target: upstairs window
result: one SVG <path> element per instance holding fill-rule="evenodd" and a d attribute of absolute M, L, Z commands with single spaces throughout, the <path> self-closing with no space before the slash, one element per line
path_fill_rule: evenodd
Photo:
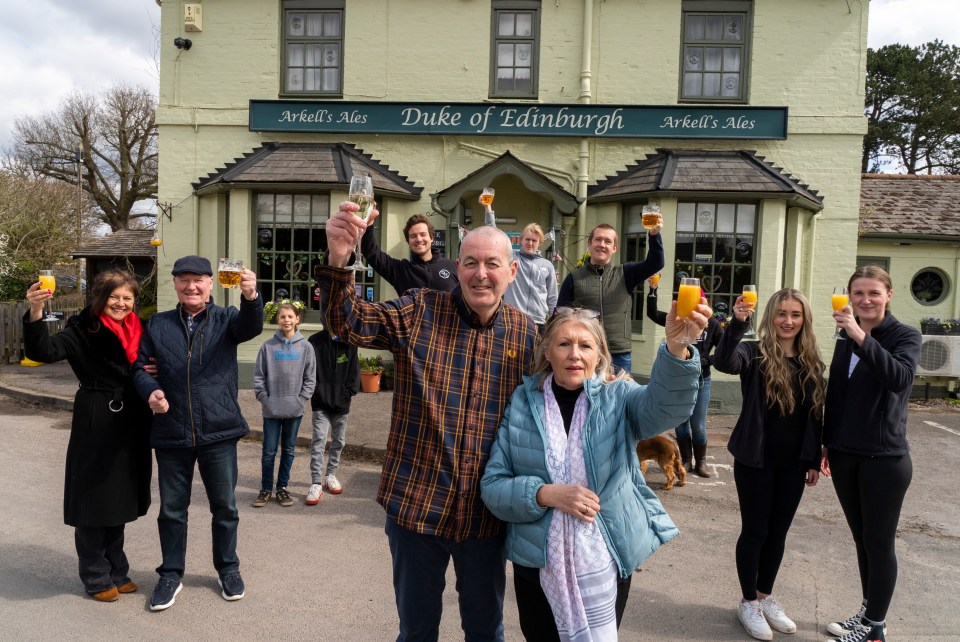
<path fill-rule="evenodd" d="M 286 95 L 343 95 L 343 23 L 344 13 L 342 0 L 286 0 L 283 4 L 283 81 L 282 93 Z"/>
<path fill-rule="evenodd" d="M 537 98 L 538 92 L 540 2 L 528 0 L 493 0 L 492 29 L 491 78 L 490 97 L 504 97 Z"/>
<path fill-rule="evenodd" d="M 683 0 L 681 80 L 680 101 L 729 102 L 747 102 L 747 91 L 751 2 L 744 0 Z"/>

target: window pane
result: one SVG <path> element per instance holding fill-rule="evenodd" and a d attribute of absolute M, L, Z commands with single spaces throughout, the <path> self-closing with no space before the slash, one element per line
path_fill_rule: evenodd
<path fill-rule="evenodd" d="M 287 45 L 287 61 L 288 67 L 299 67 L 304 65 L 304 45 Z"/>
<path fill-rule="evenodd" d="M 720 71 L 722 62 L 722 49 L 718 47 L 708 47 L 704 49 L 704 71 Z"/>
<path fill-rule="evenodd" d="M 695 205 L 692 203 L 678 203 L 677 224 L 677 231 L 694 231 L 694 221 Z"/>
<path fill-rule="evenodd" d="M 313 12 L 307 14 L 306 19 L 306 35 L 310 37 L 318 37 L 322 35 L 322 14 Z"/>
<path fill-rule="evenodd" d="M 737 233 L 753 234 L 754 232 L 756 213 L 756 209 L 755 205 L 741 205 L 738 207 L 737 228 Z"/>
<path fill-rule="evenodd" d="M 702 47 L 687 47 L 685 57 L 685 70 L 690 71 L 701 71 L 703 68 L 703 59 L 704 51 Z"/>
<path fill-rule="evenodd" d="M 287 78 L 286 89 L 290 91 L 304 91 L 303 82 L 303 75 L 301 69 L 288 69 Z"/>
<path fill-rule="evenodd" d="M 339 91 L 340 85 L 339 79 L 340 77 L 340 72 L 339 68 L 325 68 L 322 72 L 323 82 L 322 89 L 325 91 L 332 92 Z"/>
<path fill-rule="evenodd" d="M 529 37 L 533 35 L 532 26 L 532 15 L 528 13 L 521 13 L 516 15 L 516 35 L 522 37 Z"/>
<path fill-rule="evenodd" d="M 723 38 L 724 17 L 719 15 L 711 15 L 706 17 L 706 21 L 705 40 L 719 40 Z"/>
<path fill-rule="evenodd" d="M 525 67 L 530 68 L 532 60 L 531 55 L 531 45 L 527 44 L 516 44 L 516 53 L 517 59 L 515 64 L 519 67 Z M 529 78 L 529 68 L 525 72 Z M 519 76 L 519 69 L 518 71 L 518 78 Z"/>
<path fill-rule="evenodd" d="M 723 49 L 723 57 L 722 70 L 730 72 L 740 72 L 741 51 L 738 47 L 728 47 Z"/>
<path fill-rule="evenodd" d="M 328 67 L 340 67 L 340 49 L 339 44 L 327 44 L 323 46 L 323 66 Z"/>
<path fill-rule="evenodd" d="M 510 44 L 498 44 L 497 48 L 498 54 L 497 63 L 499 67 L 506 67 L 513 66 L 514 62 L 514 46 Z"/>
<path fill-rule="evenodd" d="M 716 206 L 713 204 L 699 204 L 697 208 L 696 225 L 697 232 L 713 232 L 715 227 L 715 210 Z"/>
<path fill-rule="evenodd" d="M 724 40 L 741 41 L 743 37 L 742 29 L 743 25 L 743 17 L 739 15 L 731 15 L 726 17 L 726 27 L 724 31 Z"/>
<path fill-rule="evenodd" d="M 516 70 L 515 91 L 531 92 L 532 86 L 529 69 L 519 68 Z"/>
<path fill-rule="evenodd" d="M 339 12 L 323 13 L 323 34 L 328 37 L 339 37 L 341 32 L 340 27 L 340 16 Z"/>
<path fill-rule="evenodd" d="M 279 222 L 283 221 L 288 223 L 291 219 L 292 209 L 292 196 L 288 195 L 276 195 L 276 220 Z"/>
<path fill-rule="evenodd" d="M 499 14 L 498 27 L 498 36 L 515 36 L 515 14 L 507 12 L 502 12 Z"/>
<path fill-rule="evenodd" d="M 497 86 L 499 90 L 506 91 L 512 90 L 514 86 L 513 79 L 513 68 L 498 68 L 498 75 Z"/>
<path fill-rule="evenodd" d="M 731 74 L 723 74 L 722 81 L 722 96 L 727 97 L 737 97 L 739 94 L 739 74 Z"/>
<path fill-rule="evenodd" d="M 717 208 L 717 216 L 716 231 L 719 233 L 727 233 L 732 234 L 734 231 L 734 227 L 736 206 L 732 204 L 719 204 Z"/>
<path fill-rule="evenodd" d="M 320 222 L 325 222 L 329 217 L 329 195 L 314 195 L 312 198 L 312 208 L 314 220 Z M 313 245 L 317 248 L 316 241 Z"/>
<path fill-rule="evenodd" d="M 703 40 L 705 31 L 705 16 L 689 16 L 686 21 L 686 40 L 690 41 L 695 40 Z"/>
<path fill-rule="evenodd" d="M 305 66 L 314 67 L 321 66 L 323 45 L 315 44 L 305 46 Z"/>
<path fill-rule="evenodd" d="M 296 37 L 304 35 L 304 13 L 288 13 L 287 35 Z"/>
<path fill-rule="evenodd" d="M 720 96 L 720 87 L 721 81 L 720 74 L 703 74 L 703 87 L 702 96 Z"/>
<path fill-rule="evenodd" d="M 300 225 L 298 224 L 310 223 L 310 195 L 295 195 L 294 198 L 293 210 L 294 214 L 294 223 Z"/>
<path fill-rule="evenodd" d="M 321 73 L 319 69 L 314 68 L 304 70 L 304 90 L 309 91 L 319 91 L 321 88 Z"/>
<path fill-rule="evenodd" d="M 702 74 L 696 73 L 686 73 L 684 76 L 684 87 L 683 92 L 684 96 L 700 96 L 702 92 Z"/>

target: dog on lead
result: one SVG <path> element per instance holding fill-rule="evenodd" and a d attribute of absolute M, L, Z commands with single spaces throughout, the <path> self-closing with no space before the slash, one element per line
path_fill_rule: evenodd
<path fill-rule="evenodd" d="M 637 445 L 637 453 L 640 464 L 641 471 L 645 476 L 649 460 L 655 460 L 667 479 L 661 490 L 669 490 L 675 485 L 684 486 L 686 479 L 686 471 L 682 463 L 678 446 L 673 440 L 663 434 L 649 439 L 639 441 Z"/>

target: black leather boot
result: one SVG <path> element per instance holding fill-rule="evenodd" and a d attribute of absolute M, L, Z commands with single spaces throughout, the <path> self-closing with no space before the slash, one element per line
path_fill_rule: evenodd
<path fill-rule="evenodd" d="M 688 472 L 693 472 L 692 461 L 692 443 L 691 438 L 687 437 L 688 438 L 677 438 L 677 441 L 683 467 Z"/>
<path fill-rule="evenodd" d="M 705 444 L 700 445 L 696 444 L 693 444 L 693 448 L 695 460 L 695 464 L 693 472 L 697 475 L 704 478 L 710 478 L 711 474 L 706 467 L 706 455 L 707 445 Z"/>

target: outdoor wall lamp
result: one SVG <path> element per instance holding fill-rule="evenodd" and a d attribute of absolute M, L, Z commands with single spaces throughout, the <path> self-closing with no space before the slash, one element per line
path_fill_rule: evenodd
<path fill-rule="evenodd" d="M 180 37 L 174 38 L 174 44 L 178 49 L 185 50 L 189 50 L 192 46 L 192 40 Z"/>

